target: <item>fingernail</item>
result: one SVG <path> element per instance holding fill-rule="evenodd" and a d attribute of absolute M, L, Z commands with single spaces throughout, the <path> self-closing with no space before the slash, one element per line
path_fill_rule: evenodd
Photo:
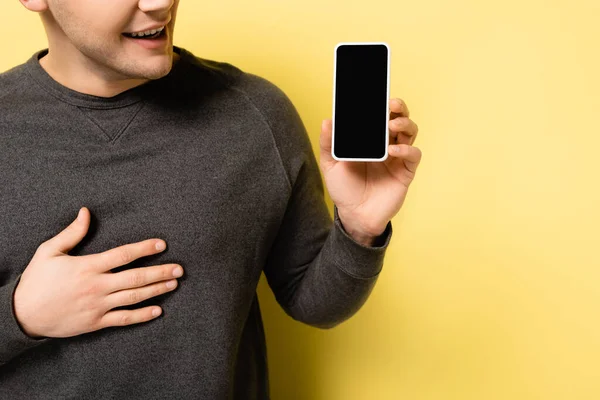
<path fill-rule="evenodd" d="M 166 245 L 164 241 L 158 241 L 155 246 L 157 250 L 161 251 L 165 249 L 166 247 Z"/>

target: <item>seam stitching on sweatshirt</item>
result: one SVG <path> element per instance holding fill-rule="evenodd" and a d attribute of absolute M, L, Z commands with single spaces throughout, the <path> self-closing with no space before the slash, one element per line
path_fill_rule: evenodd
<path fill-rule="evenodd" d="M 113 145 L 118 140 L 126 129 L 130 126 L 132 122 L 138 114 L 144 107 L 146 103 L 144 100 L 139 106 L 137 110 L 132 115 L 129 120 L 121 130 L 115 137 L 111 142 Z"/>
<path fill-rule="evenodd" d="M 292 191 L 293 189 L 291 182 L 286 170 L 278 147 L 276 141 L 274 137 L 273 131 L 270 123 L 263 112 L 259 109 L 246 92 L 234 86 L 230 86 L 230 88 L 242 93 L 249 102 L 260 114 L 263 119 L 267 125 L 270 133 L 271 139 L 275 148 L 281 168 L 283 171 L 289 190 Z"/>
<path fill-rule="evenodd" d="M 108 140 L 110 140 L 111 139 L 109 134 L 92 118 L 81 110 L 80 106 L 75 106 L 78 110 L 85 118 L 91 122 L 97 127 L 101 130 Z"/>

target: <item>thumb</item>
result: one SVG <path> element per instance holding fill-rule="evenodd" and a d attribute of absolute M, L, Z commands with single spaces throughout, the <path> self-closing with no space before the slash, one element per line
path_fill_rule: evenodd
<path fill-rule="evenodd" d="M 57 235 L 47 241 L 47 247 L 53 255 L 58 255 L 59 253 L 66 254 L 71 250 L 84 238 L 88 231 L 90 220 L 90 216 L 89 211 L 86 207 L 82 207 L 79 211 L 77 218 Z"/>
<path fill-rule="evenodd" d="M 338 161 L 333 158 L 331 153 L 332 149 L 332 119 L 326 119 L 322 121 L 320 139 L 320 161 L 322 165 L 334 164 Z"/>

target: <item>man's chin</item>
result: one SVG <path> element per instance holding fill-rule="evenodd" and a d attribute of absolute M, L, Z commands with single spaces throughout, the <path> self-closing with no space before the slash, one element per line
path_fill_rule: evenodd
<path fill-rule="evenodd" d="M 169 73 L 171 70 L 171 68 L 166 69 L 168 70 L 155 71 L 151 73 L 146 76 L 147 79 L 154 80 L 162 78 L 169 74 Z"/>
<path fill-rule="evenodd" d="M 141 67 L 129 72 L 129 77 L 136 79 L 147 79 L 154 80 L 159 79 L 169 74 L 172 69 L 172 63 L 169 59 L 168 61 L 159 63 L 153 66 L 151 65 L 142 66 Z"/>

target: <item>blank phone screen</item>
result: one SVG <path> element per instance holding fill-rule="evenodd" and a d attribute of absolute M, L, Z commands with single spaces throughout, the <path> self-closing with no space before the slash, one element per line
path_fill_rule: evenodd
<path fill-rule="evenodd" d="M 383 44 L 363 44 L 357 45 L 347 44 L 338 46 L 336 50 L 334 95 L 333 142 L 333 153 L 340 158 L 379 159 L 384 157 L 388 142 L 387 122 L 389 118 L 388 109 L 388 48 Z"/>

